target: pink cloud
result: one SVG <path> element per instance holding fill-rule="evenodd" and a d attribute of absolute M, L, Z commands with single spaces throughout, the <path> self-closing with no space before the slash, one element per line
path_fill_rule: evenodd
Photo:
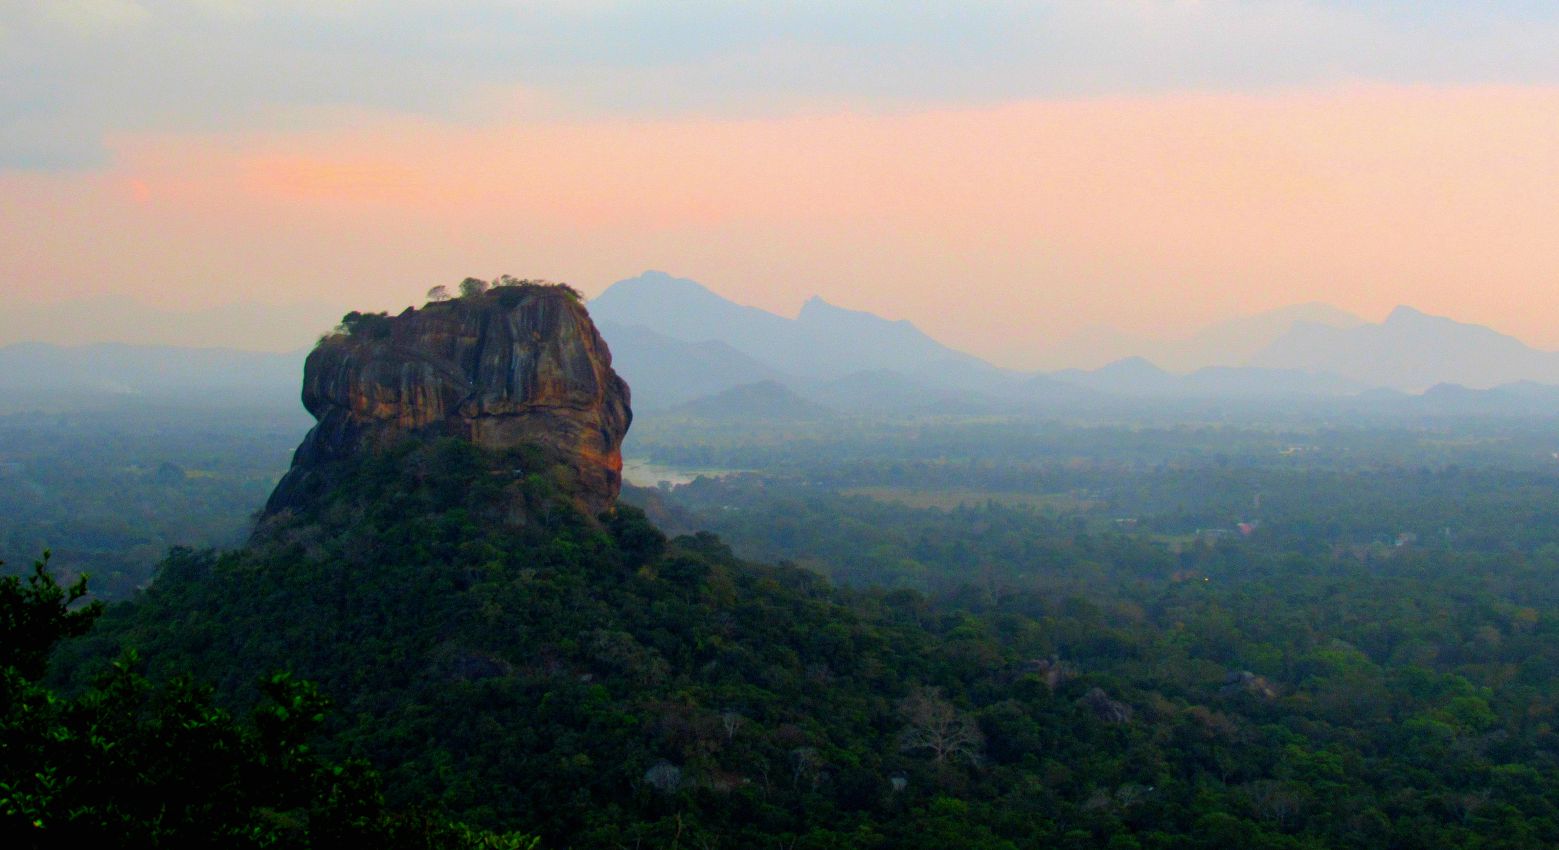
<path fill-rule="evenodd" d="M 1262 95 L 1201 95 L 1020 102 L 989 107 L 868 114 L 840 112 L 758 120 L 512 121 L 477 127 L 387 116 L 358 116 L 329 132 L 121 137 L 110 174 L 0 175 L 0 213 L 8 275 L 50 291 L 131 289 L 163 299 L 220 301 L 264 292 L 279 300 L 330 296 L 366 306 L 400 306 L 434 283 L 504 271 L 572 280 L 593 291 L 651 265 L 699 279 L 738 300 L 785 312 L 815 291 L 849 306 L 912 319 L 941 339 L 1013 365 L 1034 365 L 1048 342 L 1085 325 L 1110 322 L 1137 331 L 1172 333 L 1216 318 L 1300 301 L 1327 300 L 1374 317 L 1402 302 L 1498 327 L 1559 348 L 1559 248 L 1551 229 L 1559 214 L 1559 88 L 1359 87 Z"/>

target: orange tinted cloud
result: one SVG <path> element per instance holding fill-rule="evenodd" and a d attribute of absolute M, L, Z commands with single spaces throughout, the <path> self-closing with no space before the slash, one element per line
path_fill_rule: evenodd
<path fill-rule="evenodd" d="M 404 198 L 418 191 L 421 175 L 410 167 L 398 163 L 357 160 L 347 161 L 327 161 L 289 156 L 262 156 L 250 159 L 245 165 L 246 188 L 253 194 L 300 202 L 323 201 L 353 203 L 371 203 Z"/>
<path fill-rule="evenodd" d="M 0 228 L 24 218 L 51 220 L 28 240 L 5 245 L 12 278 L 57 280 L 59 290 L 128 288 L 171 301 L 333 297 L 353 306 L 402 307 L 432 284 L 503 272 L 573 280 L 590 292 L 651 266 L 694 278 L 737 300 L 785 312 L 814 292 L 847 306 L 910 319 L 945 341 L 1014 366 L 1038 365 L 1056 338 L 1095 323 L 1169 335 L 1227 315 L 1322 299 L 1377 319 L 1398 302 L 1492 325 L 1559 348 L 1559 242 L 1551 236 L 1559 205 L 1559 88 L 1364 87 L 1262 95 L 1201 95 L 1020 102 L 988 107 L 871 114 L 835 113 L 744 121 L 707 119 L 505 124 L 477 127 L 387 116 L 362 116 L 332 132 L 119 138 L 113 178 L 138 186 L 135 205 L 108 193 L 106 175 L 0 175 Z"/>

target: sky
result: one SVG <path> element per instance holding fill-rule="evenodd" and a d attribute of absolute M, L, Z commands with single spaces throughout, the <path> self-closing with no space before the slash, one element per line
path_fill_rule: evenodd
<path fill-rule="evenodd" d="M 1559 5 L 1549 2 L 1183 1 L 710 3 L 704 2 L 372 2 L 368 0 L 0 0 L 0 311 L 115 297 L 166 310 L 208 311 L 235 303 L 399 310 L 434 285 L 505 273 L 570 281 L 591 294 L 651 267 L 697 280 L 731 299 L 792 316 L 808 296 L 913 322 L 944 342 L 1015 368 L 1049 364 L 1058 344 L 1101 328 L 1171 338 L 1224 318 L 1320 300 L 1377 321 L 1399 303 L 1489 326 L 1559 350 Z M 277 349 L 306 343 L 322 329 L 307 326 L 253 344 Z M 114 339 L 114 327 L 77 329 Z"/>

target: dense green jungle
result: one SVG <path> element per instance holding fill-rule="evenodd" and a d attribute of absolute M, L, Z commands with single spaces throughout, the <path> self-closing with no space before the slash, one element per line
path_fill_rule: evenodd
<path fill-rule="evenodd" d="M 5 585 L 4 830 L 38 845 L 38 823 L 115 845 L 146 822 L 236 846 L 328 846 L 370 839 L 393 846 L 836 848 L 1535 848 L 1559 845 L 1559 640 L 1559 442 L 1552 419 L 1336 419 L 1209 411 L 1171 421 L 1145 414 L 1100 421 L 992 417 L 739 424 L 641 416 L 626 451 L 642 471 L 613 514 L 581 517 L 546 474 L 494 474 L 537 463 L 444 440 L 353 461 L 329 496 L 239 548 L 305 424 L 292 414 L 229 416 L 213 410 L 176 416 L 109 411 L 0 416 L 0 555 L 15 578 Z M 113 784 L 140 789 L 133 802 L 89 809 Z M 505 525 L 493 506 L 519 498 L 526 521 Z M 29 568 L 46 548 L 61 584 Z"/>

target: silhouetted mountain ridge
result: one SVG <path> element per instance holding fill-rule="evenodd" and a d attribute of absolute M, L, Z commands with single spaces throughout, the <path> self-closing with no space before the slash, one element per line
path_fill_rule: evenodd
<path fill-rule="evenodd" d="M 1513 337 L 1479 325 L 1427 314 L 1408 306 L 1398 306 L 1380 323 L 1342 329 L 1308 322 L 1296 323 L 1289 331 L 1251 359 L 1250 365 L 1332 373 L 1367 386 L 1384 386 L 1418 393 L 1438 383 L 1454 383 L 1478 389 L 1522 381 L 1559 383 L 1559 353 L 1536 350 Z"/>
<path fill-rule="evenodd" d="M 929 385 L 965 389 L 991 389 L 1006 383 L 1014 374 L 937 342 L 907 321 L 885 319 L 868 312 L 838 307 L 815 295 L 805 303 L 795 320 L 726 300 L 696 282 L 654 270 L 614 284 L 590 303 L 592 315 L 608 325 L 639 325 L 666 337 L 690 343 L 718 341 L 782 373 L 803 381 L 827 381 L 862 371 L 889 369 Z"/>

